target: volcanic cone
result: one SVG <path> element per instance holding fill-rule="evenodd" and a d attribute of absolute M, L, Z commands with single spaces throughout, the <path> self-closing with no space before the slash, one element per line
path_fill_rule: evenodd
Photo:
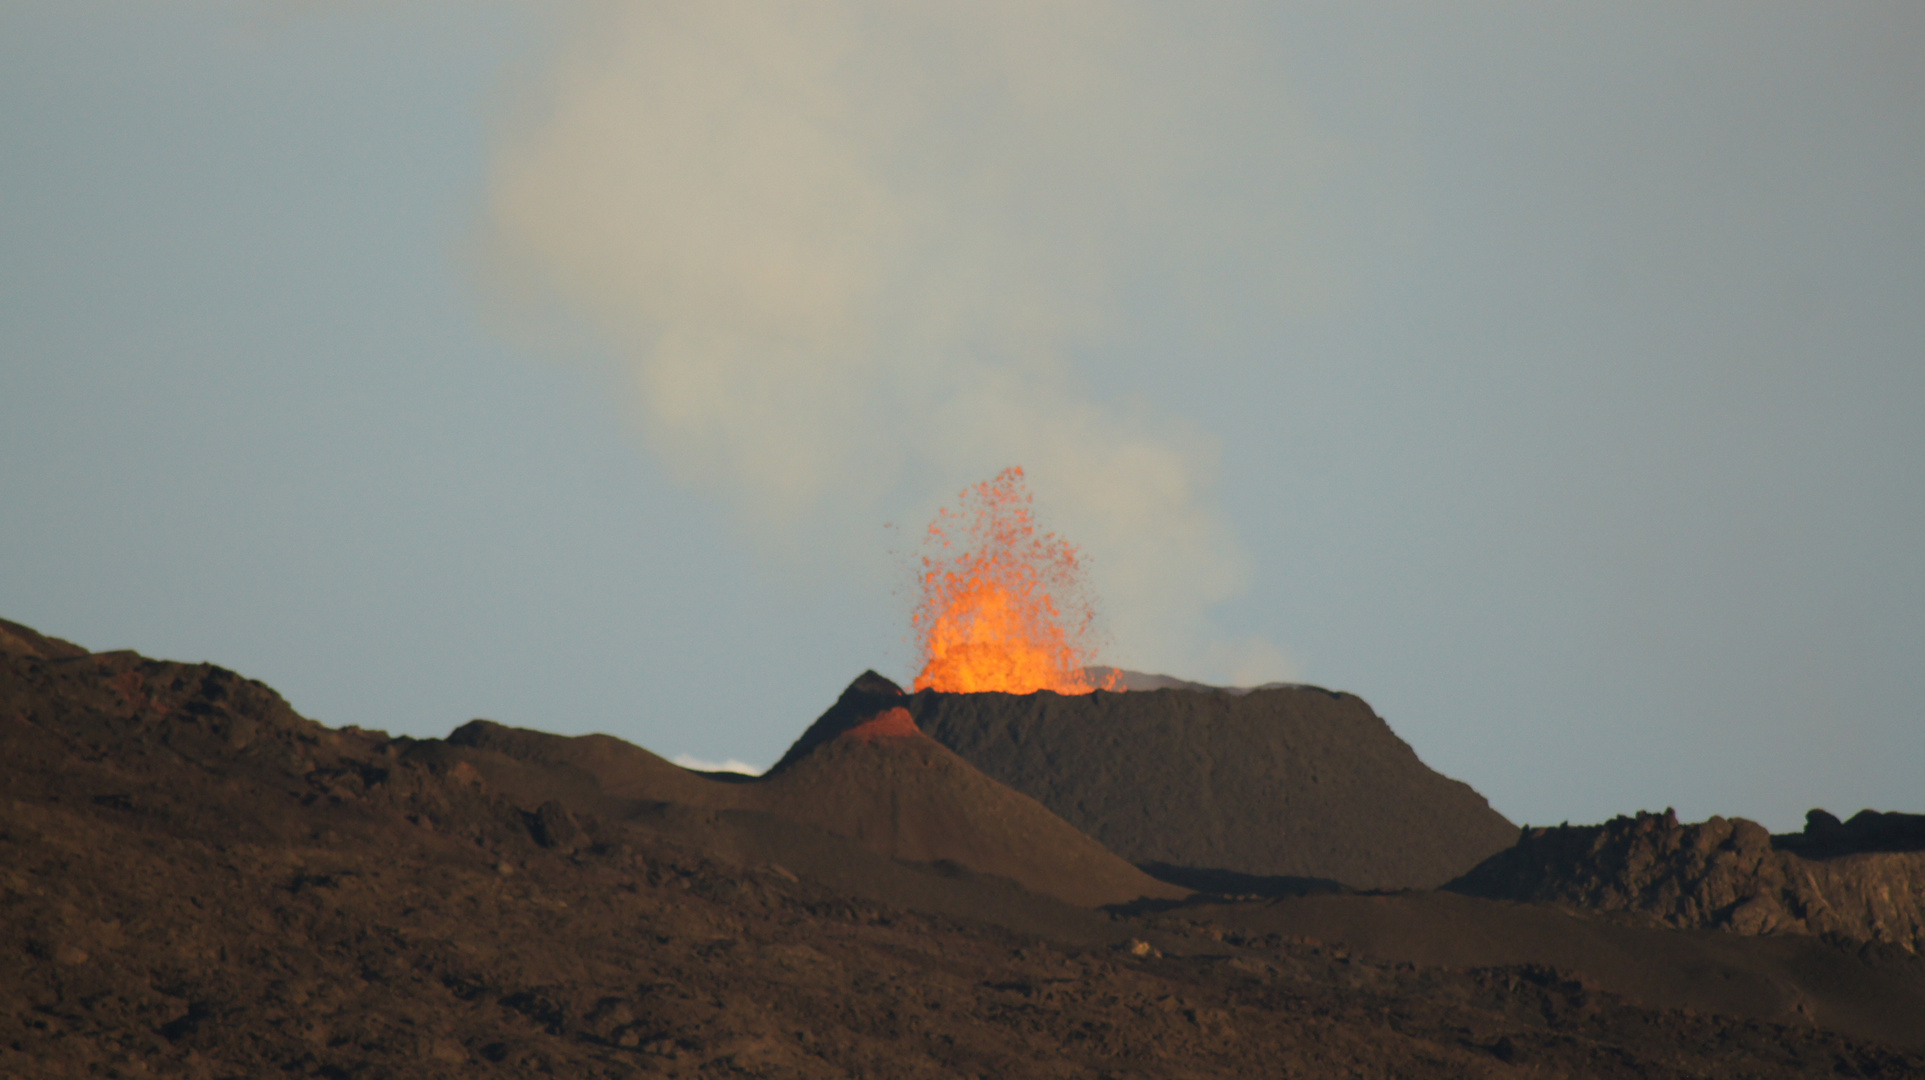
<path fill-rule="evenodd" d="M 1031 798 L 997 782 L 919 730 L 903 706 L 908 700 L 891 682 L 871 672 L 858 679 L 761 782 L 735 786 L 755 807 L 820 826 L 894 857 L 923 862 L 948 861 L 1017 880 L 1033 890 L 1083 905 L 1114 903 L 1146 896 L 1175 897 L 1185 892 L 1149 878 Z"/>
<path fill-rule="evenodd" d="M 1306 686 L 1279 686 L 1238 693 L 1212 689 L 1163 689 L 1071 695 L 919 692 L 905 703 L 923 730 L 990 776 L 1038 801 L 1121 856 L 1168 879 L 1210 888 L 1225 875 L 1325 879 L 1360 888 L 1433 888 L 1513 843 L 1518 830 L 1467 785 L 1434 772 L 1358 696 Z"/>

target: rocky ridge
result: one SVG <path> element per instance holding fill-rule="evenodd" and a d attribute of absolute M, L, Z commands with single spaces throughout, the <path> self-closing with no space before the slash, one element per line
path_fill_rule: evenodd
<path fill-rule="evenodd" d="M 1925 817 L 1869 812 L 1855 816 L 1850 827 L 1821 810 L 1809 814 L 1806 832 L 1774 838 L 1761 824 L 1740 818 L 1713 817 L 1698 824 L 1680 824 L 1674 811 L 1619 817 L 1602 825 L 1528 829 L 1513 847 L 1495 855 L 1449 885 L 1451 890 L 1475 896 L 1565 905 L 1591 910 L 1640 914 L 1679 928 L 1713 927 L 1749 935 L 1803 934 L 1877 943 L 1915 953 L 1925 950 L 1925 827 Z"/>

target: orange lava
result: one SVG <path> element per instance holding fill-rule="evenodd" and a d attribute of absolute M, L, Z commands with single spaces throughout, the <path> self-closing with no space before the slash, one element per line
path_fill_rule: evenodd
<path fill-rule="evenodd" d="M 942 509 L 929 529 L 927 543 L 936 553 L 922 557 L 922 600 L 912 619 L 925 663 L 912 688 L 954 692 L 1029 693 L 1045 689 L 1068 695 L 1120 687 L 1120 676 L 1113 673 L 1101 688 L 1084 673 L 1092 651 L 1084 645 L 1095 616 L 1083 593 L 1077 548 L 1051 534 L 1035 532 L 1022 470 L 1016 467 L 963 491 L 959 510 Z"/>

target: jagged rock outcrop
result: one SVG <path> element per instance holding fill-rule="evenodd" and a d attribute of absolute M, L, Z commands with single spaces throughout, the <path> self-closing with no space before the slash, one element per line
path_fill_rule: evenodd
<path fill-rule="evenodd" d="M 1512 848 L 1493 856 L 1447 887 L 1474 896 L 1560 904 L 1596 910 L 1640 913 L 1680 928 L 1719 927 L 1743 934 L 1808 934 L 1887 944 L 1914 953 L 1925 951 L 1925 850 L 1901 848 L 1913 815 L 1857 814 L 1855 829 L 1818 810 L 1809 817 L 1806 833 L 1775 837 L 1749 819 L 1713 817 L 1699 824 L 1680 824 L 1674 811 L 1617 818 L 1603 825 L 1528 829 Z"/>
<path fill-rule="evenodd" d="M 1925 814 L 1883 813 L 1867 809 L 1842 822 L 1837 817 L 1822 809 L 1813 809 L 1807 813 L 1806 827 L 1802 833 L 1773 836 L 1774 846 L 1811 858 L 1824 858 L 1860 852 L 1892 852 L 1925 851 Z"/>

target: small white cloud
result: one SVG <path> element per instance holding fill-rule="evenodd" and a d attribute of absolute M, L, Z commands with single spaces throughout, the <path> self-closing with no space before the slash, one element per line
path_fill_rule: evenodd
<path fill-rule="evenodd" d="M 767 767 L 749 764 L 732 758 L 719 762 L 706 760 L 687 753 L 679 753 L 671 759 L 677 765 L 691 770 L 707 772 L 731 772 L 749 775 L 761 775 Z"/>

